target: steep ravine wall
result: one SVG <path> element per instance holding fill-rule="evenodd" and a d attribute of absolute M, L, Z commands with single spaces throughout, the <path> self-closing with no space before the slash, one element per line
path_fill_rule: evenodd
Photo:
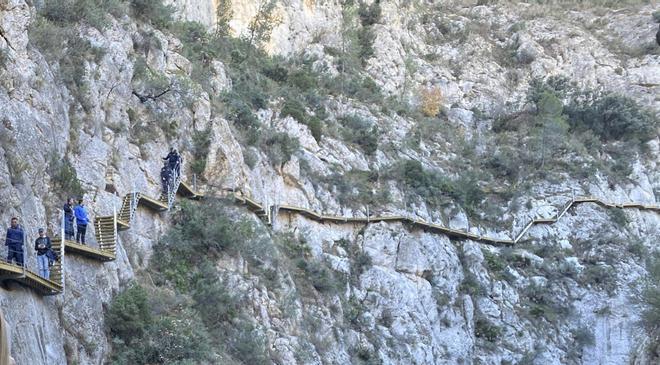
<path fill-rule="evenodd" d="M 345 336 L 332 337 L 333 330 L 342 327 L 342 308 L 337 298 L 293 298 L 295 311 L 323 319 L 316 332 L 328 335 L 325 349 L 308 346 L 313 334 L 296 319 L 284 315 L 269 294 L 274 290 L 246 277 L 240 257 L 217 263 L 254 300 L 250 309 L 268 337 L 271 352 L 279 364 L 348 364 L 357 345 L 371 349 L 383 363 L 412 364 L 522 362 L 524 358 L 534 364 L 593 363 L 602 364 L 649 363 L 642 355 L 645 336 L 638 326 L 639 308 L 634 299 L 646 274 L 643 258 L 628 253 L 628 243 L 638 241 L 649 250 L 657 247 L 660 219 L 656 213 L 629 211 L 626 229 L 614 227 L 607 212 L 598 206 L 578 206 L 556 225 L 533 227 L 528 240 L 532 248 L 548 247 L 564 255 L 541 257 L 531 252 L 523 253 L 530 265 L 506 267 L 499 275 L 490 271 L 485 253 L 502 250 L 469 241 L 452 241 L 445 237 L 396 224 L 378 223 L 366 227 L 322 224 L 294 215 L 277 220 L 273 230 L 304 232 L 314 258 L 325 261 L 339 273 L 349 274 L 351 257 L 337 242 L 344 238 L 372 257 L 373 265 L 345 290 L 366 306 L 362 330 L 346 330 Z M 209 97 L 203 94 L 189 107 L 183 107 L 175 95 L 157 102 L 160 109 L 179 121 L 179 135 L 171 141 L 162 133 L 140 145 L 130 132 L 112 126 L 129 120 L 128 109 L 146 118 L 143 105 L 131 94 L 133 36 L 146 26 L 114 21 L 103 33 L 87 28 L 84 35 L 110 51 L 99 62 L 88 65 L 98 77 L 90 77 L 91 110 L 83 124 L 68 110 L 73 98 L 55 76 L 56 72 L 36 49 L 29 47 L 27 30 L 35 11 L 23 0 L 13 0 L 0 3 L 0 48 L 10 50 L 6 67 L 0 71 L 0 130 L 3 137 L 0 158 L 0 223 L 18 215 L 33 237 L 36 226 L 58 227 L 60 201 L 53 181 L 46 172 L 51 156 L 69 156 L 86 193 L 92 215 L 106 215 L 122 202 L 104 190 L 106 175 L 112 175 L 120 196 L 134 189 L 157 193 L 160 164 L 169 144 L 178 147 L 191 162 L 191 133 L 211 127 L 211 145 L 203 188 L 209 196 L 219 187 L 242 187 L 261 201 L 298 205 L 342 215 L 363 214 L 340 205 L 329 191 L 315 190 L 310 179 L 301 173 L 300 161 L 305 158 L 316 171 L 329 172 L 332 161 L 368 169 L 367 160 L 360 152 L 330 137 L 317 144 L 306 127 L 289 118 L 278 118 L 272 110 L 261 110 L 261 118 L 301 140 L 302 153 L 277 170 L 262 154 L 254 168 L 244 162 L 242 148 L 227 120 L 210 112 Z M 14 283 L 0 289 L 0 304 L 12 329 L 13 354 L 19 364 L 104 364 L 112 350 L 104 326 L 104 311 L 113 296 L 138 276 L 152 258 L 152 247 L 168 228 L 168 213 L 158 214 L 140 209 L 129 231 L 120 234 L 117 261 L 103 264 L 71 255 L 66 257 L 66 291 L 62 296 L 42 297 Z M 556 45 L 542 51 L 522 77 L 565 72 L 584 83 L 629 92 L 657 110 L 658 58 L 651 56 L 621 61 L 583 32 L 575 29 L 555 33 Z M 437 82 L 446 92 L 451 122 L 471 126 L 488 123 L 477 120 L 470 108 L 475 105 L 490 110 L 522 97 L 522 84 L 509 89 L 496 66 L 486 57 L 469 57 L 460 77 L 451 76 L 450 69 L 418 59 L 420 66 L 413 78 L 416 83 Z M 526 196 L 530 207 L 510 214 L 516 231 L 535 214 L 548 213 L 547 205 L 560 206 L 568 194 L 555 201 L 557 193 L 576 189 L 578 194 L 592 194 L 615 201 L 654 202 L 660 186 L 657 139 L 648 143 L 651 158 L 636 163 L 630 182 L 611 187 L 606 180 L 585 187 L 578 181 L 548 182 Z M 317 29 L 338 25 L 340 9 L 336 2 L 304 2 L 281 5 L 288 16 L 295 31 L 275 31 L 275 48 L 294 51 L 309 43 Z M 416 40 L 392 21 L 379 34 L 378 59 L 370 61 L 372 73 L 386 89 L 396 90 L 404 56 L 390 50 L 399 48 L 398 38 Z M 545 287 L 556 302 L 570 303 L 575 309 L 568 319 L 557 324 L 527 315 L 524 293 L 532 282 Z M 601 287 L 579 284 L 575 278 L 548 280 L 547 272 L 582 272 L 585 262 L 611 262 L 617 273 L 611 295 Z M 171 76 L 188 63 L 178 52 L 177 40 L 156 30 L 163 49 L 151 49 L 150 66 Z M 611 24 L 640 23 L 629 36 L 632 42 L 641 42 L 653 24 L 644 20 L 651 8 L 634 13 L 613 14 Z M 485 318 L 504 330 L 498 347 L 475 335 L 476 318 Z M 460 211 L 456 216 L 415 206 L 415 215 L 430 221 L 448 218 L 455 227 L 468 226 L 467 218 Z M 388 136 L 396 146 L 402 146 L 399 133 L 411 127 L 409 121 L 381 116 L 383 128 L 399 131 Z M 594 343 L 576 350 L 571 331 L 584 326 L 593 331 Z M 186 2 L 188 14 L 205 14 L 204 23 L 213 22 L 209 2 Z M 243 27 L 251 16 L 249 4 L 236 1 L 236 28 Z M 467 49 L 438 46 L 437 53 L 461 60 Z M 481 292 L 477 294 L 460 289 L 467 273 L 473 274 Z M 367 113 L 367 106 L 338 104 L 329 112 L 335 116 L 352 109 Z M 231 87 L 221 64 L 211 78 L 223 89 Z M 427 154 L 405 151 L 409 156 L 434 164 L 432 149 Z M 410 211 L 400 205 L 381 208 L 395 215 Z M 474 227 L 484 234 L 510 230 L 508 226 L 499 228 Z M 535 19 L 527 29 L 542 28 L 543 19 Z M 482 6 L 470 13 L 501 11 Z M 387 4 L 386 19 L 398 19 Z M 286 289 L 296 289 L 289 280 L 280 284 Z M 478 38 L 469 52 L 480 52 Z M 25 161 L 22 171 L 16 170 L 15 161 Z M 300 357 L 300 347 L 308 348 L 307 356 Z M 625 71 L 620 75 L 612 71 L 619 66 Z M 389 157 L 378 155 L 384 164 Z M 582 358 L 570 355 L 579 350 Z M 341 313 L 331 312 L 338 305 Z"/>

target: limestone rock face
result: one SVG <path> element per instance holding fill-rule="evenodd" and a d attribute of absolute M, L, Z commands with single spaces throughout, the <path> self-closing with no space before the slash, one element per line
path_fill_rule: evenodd
<path fill-rule="evenodd" d="M 47 170 L 57 161 L 68 159 L 80 180 L 91 216 L 111 215 L 125 193 L 139 191 L 158 197 L 160 167 L 170 145 L 183 152 L 185 179 L 210 196 L 230 187 L 239 189 L 267 205 L 295 205 L 339 216 L 400 215 L 509 239 L 533 218 L 552 218 L 574 193 L 619 202 L 656 203 L 660 189 L 659 141 L 648 141 L 646 156 L 636 156 L 628 179 L 617 184 L 603 179 L 593 183 L 567 179 L 534 186 L 518 210 L 506 201 L 497 211 L 501 225 L 482 225 L 453 203 L 431 210 L 421 199 L 407 200 L 402 186 L 386 185 L 393 202 L 378 208 L 342 204 L 337 190 L 318 185 L 320 177 L 346 176 L 350 171 L 378 170 L 406 158 L 444 172 L 452 157 L 445 147 L 457 142 L 452 135 L 411 148 L 408 137 L 416 123 L 404 116 L 381 113 L 374 106 L 338 97 L 327 100 L 328 121 L 355 114 L 380 128 L 379 151 L 370 157 L 354 143 L 343 142 L 338 133 L 316 140 L 308 126 L 284 116 L 272 105 L 258 111 L 259 122 L 300 141 L 300 151 L 282 164 L 273 163 L 266 152 L 242 144 L 237 127 L 213 107 L 214 98 L 233 87 L 226 65 L 216 60 L 211 62 L 210 93 L 184 85 L 194 75 L 194 64 L 183 56 L 181 40 L 128 17 L 113 20 L 103 31 L 81 26 L 80 36 L 106 51 L 100 59 L 86 64 L 87 102 L 84 108 L 57 76 L 59 70 L 30 43 L 28 29 L 36 14 L 33 1 L 4 0 L 0 6 L 0 106 L 0 223 L 18 215 L 32 243 L 39 226 L 58 231 L 63 197 Z M 634 249 L 656 250 L 660 219 L 657 213 L 625 210 L 626 227 L 614 227 L 609 212 L 587 203 L 569 210 L 557 224 L 533 226 L 516 249 L 455 240 L 400 223 L 323 224 L 295 214 L 277 214 L 271 230 L 253 216 L 267 238 L 286 231 L 305 236 L 311 259 L 326 265 L 343 281 L 336 294 L 305 297 L 288 272 L 278 279 L 280 290 L 293 293 L 285 309 L 275 298 L 274 290 L 252 276 L 244 257 L 228 257 L 217 263 L 234 290 L 249 294 L 249 309 L 260 333 L 267 337 L 269 353 L 277 364 L 349 364 L 365 356 L 384 364 L 489 364 L 512 363 L 551 364 L 652 364 L 643 349 L 650 341 L 637 326 L 641 313 L 635 299 L 647 274 L 643 258 Z M 479 151 L 487 148 L 482 138 L 497 116 L 524 106 L 530 79 L 563 74 L 585 87 L 626 93 L 655 112 L 660 111 L 660 57 L 651 48 L 655 28 L 651 5 L 615 10 L 582 10 L 563 13 L 565 17 L 546 15 L 531 5 L 457 5 L 450 1 L 435 2 L 381 1 L 382 20 L 374 26 L 374 56 L 365 61 L 366 71 L 386 93 L 418 105 L 420 88 L 437 87 L 442 91 L 442 108 L 448 126 Z M 0 289 L 0 305 L 11 327 L 12 353 L 19 364 L 103 364 L 109 360 L 112 349 L 103 318 L 112 297 L 143 272 L 154 258 L 154 246 L 168 229 L 170 214 L 139 209 L 129 230 L 120 233 L 116 262 L 102 263 L 73 255 L 65 256 L 65 292 L 49 298 L 11 282 Z M 342 1 L 286 0 L 276 3 L 278 23 L 264 49 L 285 56 L 301 53 L 314 56 L 314 66 L 336 75 L 335 58 L 324 50 L 341 46 Z M 217 1 L 171 0 L 180 17 L 214 27 Z M 261 3 L 257 1 L 234 0 L 231 27 L 236 35 L 245 34 Z M 150 99 L 150 84 L 136 79 L 137 58 L 164 78 L 173 91 Z M 207 133 L 210 142 L 204 170 L 196 177 L 191 166 L 196 161 L 194 136 Z M 356 269 L 356 253 L 368 255 L 372 264 Z M 593 341 L 575 339 L 585 331 L 593 335 Z M 303 314 L 318 321 L 313 326 L 302 322 Z M 119 195 L 104 190 L 110 179 Z M 37 267 L 31 250 L 27 264 Z"/>

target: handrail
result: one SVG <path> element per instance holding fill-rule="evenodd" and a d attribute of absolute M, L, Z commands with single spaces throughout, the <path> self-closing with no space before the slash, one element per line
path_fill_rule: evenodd
<path fill-rule="evenodd" d="M 587 203 L 593 203 L 606 208 L 649 210 L 660 213 L 660 206 L 635 202 L 617 203 L 608 202 L 592 196 L 574 197 L 570 199 L 561 211 L 551 218 L 531 218 L 516 235 L 510 234 L 508 239 L 489 236 L 483 236 L 472 233 L 467 230 L 454 229 L 438 224 L 410 218 L 409 216 L 383 216 L 371 217 L 369 213 L 369 207 L 367 207 L 367 217 L 351 217 L 327 215 L 302 207 L 283 204 L 277 205 L 277 209 L 273 210 L 265 208 L 240 189 L 233 188 L 222 190 L 233 192 L 235 199 L 245 204 L 254 211 L 273 211 L 277 214 L 284 212 L 301 215 L 322 223 L 328 221 L 339 223 L 364 223 L 368 224 L 378 222 L 396 222 L 409 223 L 424 229 L 441 232 L 448 235 L 465 239 L 469 239 L 489 244 L 503 244 L 510 245 L 517 244 L 534 225 L 543 224 L 554 224 L 567 213 L 570 208 L 578 204 Z M 272 217 L 267 217 L 268 224 L 272 221 Z"/>

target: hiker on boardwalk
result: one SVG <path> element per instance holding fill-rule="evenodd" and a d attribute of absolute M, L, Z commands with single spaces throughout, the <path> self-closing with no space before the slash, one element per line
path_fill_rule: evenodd
<path fill-rule="evenodd" d="M 169 168 L 171 172 L 172 171 L 176 171 L 178 177 L 180 174 L 181 157 L 175 148 L 170 148 L 168 155 L 164 158 L 162 159 L 167 162 L 165 162 L 165 166 Z"/>
<path fill-rule="evenodd" d="M 35 250 L 37 253 L 37 260 L 39 275 L 48 280 L 50 272 L 49 268 L 50 264 L 48 254 L 52 247 L 51 240 L 46 234 L 44 228 L 39 228 L 38 232 L 39 236 L 35 241 Z"/>
<path fill-rule="evenodd" d="M 171 171 L 167 166 L 163 166 L 161 170 L 160 177 L 161 178 L 162 190 L 164 196 L 168 194 L 169 190 L 170 181 L 171 175 Z"/>
<path fill-rule="evenodd" d="M 24 265 L 23 251 L 24 237 L 24 233 L 22 229 L 18 223 L 18 218 L 14 217 L 11 220 L 11 225 L 7 230 L 5 244 L 8 248 L 7 262 L 10 263 L 15 260 L 17 265 L 22 266 Z"/>
<path fill-rule="evenodd" d="M 89 220 L 87 212 L 84 206 L 83 199 L 79 199 L 78 205 L 74 209 L 75 216 L 77 225 L 76 239 L 76 243 L 80 243 L 84 245 L 85 243 L 85 239 L 86 231 Z"/>
<path fill-rule="evenodd" d="M 74 225 L 73 227 L 74 219 L 74 202 L 73 198 L 69 198 L 63 207 L 64 215 L 64 232 L 66 240 L 74 240 Z"/>

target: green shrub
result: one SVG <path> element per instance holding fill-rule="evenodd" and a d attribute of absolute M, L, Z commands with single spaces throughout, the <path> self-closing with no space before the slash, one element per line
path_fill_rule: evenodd
<path fill-rule="evenodd" d="M 88 76 L 87 62 L 99 62 L 106 53 L 103 49 L 93 46 L 90 41 L 81 37 L 78 30 L 74 27 L 56 23 L 42 16 L 38 16 L 28 29 L 29 33 L 30 44 L 40 50 L 44 56 L 50 63 L 59 65 L 59 75 L 71 93 L 87 112 L 91 107 L 87 95 L 89 90 L 86 80 Z"/>
<path fill-rule="evenodd" d="M 171 285 L 181 292 L 193 292 L 200 275 L 206 275 L 207 271 L 201 271 L 207 261 L 216 259 L 224 254 L 236 255 L 241 254 L 250 263 L 257 262 L 256 258 L 269 253 L 273 250 L 263 247 L 258 250 L 251 249 L 251 245 L 259 243 L 254 234 L 254 225 L 248 221 L 232 217 L 221 201 L 207 199 L 202 203 L 183 202 L 180 209 L 172 216 L 172 227 L 155 247 L 155 259 L 150 262 L 154 273 L 154 280 L 158 283 Z"/>
<path fill-rule="evenodd" d="M 363 320 L 362 315 L 367 312 L 367 308 L 365 306 L 358 298 L 353 295 L 351 295 L 349 299 L 342 304 L 343 312 L 344 322 L 352 327 L 352 328 L 359 329 L 365 325 Z"/>
<path fill-rule="evenodd" d="M 307 118 L 307 113 L 303 104 L 299 100 L 293 99 L 287 99 L 280 113 L 281 117 L 291 116 L 291 117 L 299 122 L 304 123 Z"/>
<path fill-rule="evenodd" d="M 618 227 L 622 228 L 626 226 L 629 222 L 629 221 L 623 209 L 611 209 L 607 211 L 610 218 Z"/>
<path fill-rule="evenodd" d="M 571 334 L 574 340 L 580 348 L 581 347 L 590 346 L 594 345 L 595 341 L 595 337 L 592 330 L 587 326 L 581 326 L 581 327 L 571 330 Z"/>
<path fill-rule="evenodd" d="M 139 285 L 134 284 L 113 298 L 106 316 L 106 324 L 112 336 L 121 338 L 124 343 L 128 345 L 132 344 L 143 335 L 151 324 L 153 319 L 151 313 L 146 290 Z"/>
<path fill-rule="evenodd" d="M 351 207 L 362 208 L 366 206 L 382 206 L 391 201 L 388 189 L 377 189 L 379 171 L 366 171 L 354 169 L 343 173 L 336 173 L 326 176 L 315 177 L 315 180 L 320 181 L 328 190 L 332 190 L 338 202 L 342 205 Z"/>
<path fill-rule="evenodd" d="M 375 350 L 371 348 L 364 345 L 359 345 L 348 350 L 352 357 L 350 363 L 357 365 L 373 365 L 382 364 L 382 361 Z"/>
<path fill-rule="evenodd" d="M 364 2 L 360 2 L 358 10 L 358 14 L 360 19 L 361 26 L 371 26 L 380 22 L 381 20 L 382 11 L 379 0 L 375 0 L 377 1 L 373 1 L 371 5 L 368 5 Z"/>
<path fill-rule="evenodd" d="M 84 193 L 77 175 L 76 171 L 71 164 L 68 158 L 63 158 L 58 153 L 53 152 L 50 159 L 47 170 L 51 179 L 62 194 L 63 196 L 70 197 L 82 197 Z"/>
<path fill-rule="evenodd" d="M 528 305 L 528 312 L 532 317 L 539 318 L 543 318 L 552 323 L 556 322 L 559 318 L 563 318 L 569 315 L 571 311 L 571 307 L 568 307 L 563 303 L 556 301 L 556 297 L 549 286 L 536 285 L 532 283 L 524 289 L 524 294 L 529 302 Z"/>
<path fill-rule="evenodd" d="M 372 267 L 372 259 L 370 255 L 366 252 L 360 250 L 351 260 L 352 264 L 352 268 L 351 273 L 359 277 L 360 275 L 368 270 Z"/>
<path fill-rule="evenodd" d="M 464 271 L 464 278 L 459 288 L 459 292 L 473 296 L 481 296 L 485 294 L 486 290 L 477 279 L 476 275 L 468 271 Z"/>
<path fill-rule="evenodd" d="M 299 150 L 300 146 L 298 139 L 290 136 L 286 133 L 282 132 L 277 132 L 273 130 L 270 130 L 262 134 L 262 138 L 260 145 L 269 157 L 272 164 L 276 166 L 280 166 L 288 162 L 295 153 Z"/>
<path fill-rule="evenodd" d="M 299 89 L 303 92 L 311 90 L 317 87 L 316 75 L 310 71 L 303 69 L 292 72 L 288 75 L 287 80 L 288 82 Z"/>
<path fill-rule="evenodd" d="M 187 308 L 179 306 L 162 308 L 166 311 L 157 316 L 153 311 L 155 299 L 149 300 L 145 290 L 136 285 L 128 289 L 117 297 L 113 299 L 106 322 L 112 336 L 113 352 L 111 356 L 112 364 L 190 364 L 210 361 L 211 357 L 209 335 L 204 326 L 197 321 L 199 314 Z"/>
<path fill-rule="evenodd" d="M 482 338 L 488 341 L 492 342 L 496 342 L 501 335 L 503 331 L 500 327 L 493 324 L 488 320 L 484 318 L 478 318 L 475 323 L 475 337 Z"/>
<path fill-rule="evenodd" d="M 193 289 L 192 296 L 195 302 L 195 308 L 201 315 L 205 324 L 212 329 L 220 327 L 224 323 L 229 322 L 236 318 L 240 312 L 242 300 L 234 295 L 218 277 L 217 272 L 214 267 L 209 264 L 203 267 Z M 213 307 L 213 311 L 208 309 Z"/>
<path fill-rule="evenodd" d="M 322 135 L 322 127 L 321 120 L 317 117 L 309 115 L 305 109 L 305 107 L 302 102 L 294 98 L 288 98 L 286 101 L 280 113 L 281 118 L 282 117 L 290 116 L 297 121 L 308 126 L 313 137 L 320 142 Z"/>
<path fill-rule="evenodd" d="M 611 295 L 614 293 L 617 287 L 617 275 L 615 270 L 612 266 L 606 265 L 588 265 L 580 274 L 579 281 L 582 285 L 589 286 L 604 290 Z"/>
<path fill-rule="evenodd" d="M 65 26 L 77 23 L 83 23 L 101 30 L 108 24 L 107 13 L 111 14 L 118 18 L 127 12 L 122 0 L 49 0 L 44 2 L 38 8 L 38 14 L 48 20 L 57 24 Z"/>
<path fill-rule="evenodd" d="M 148 292 L 139 286 L 132 287 L 116 297 L 110 305 L 106 322 L 112 341 L 113 352 L 110 357 L 113 364 L 191 364 L 224 363 L 229 358 L 244 364 L 269 364 L 266 339 L 254 325 L 245 311 L 244 299 L 246 294 L 241 287 L 228 287 L 227 282 L 216 267 L 219 258 L 223 255 L 240 255 L 247 262 L 252 274 L 257 273 L 269 281 L 269 290 L 276 290 L 273 284 L 277 278 L 276 255 L 273 248 L 257 234 L 253 223 L 236 217 L 236 211 L 230 211 L 222 201 L 207 198 L 202 202 L 183 202 L 180 209 L 173 214 L 170 229 L 154 248 L 154 256 L 150 263 L 149 272 L 156 287 Z"/>
<path fill-rule="evenodd" d="M 256 331 L 253 325 L 246 320 L 241 320 L 238 324 L 237 328 L 230 328 L 224 340 L 229 351 L 233 356 L 244 364 L 257 365 L 267 365 L 272 364 L 266 352 L 266 340 L 263 335 Z"/>
<path fill-rule="evenodd" d="M 634 239 L 628 244 L 627 251 L 632 254 L 639 258 L 643 258 L 647 257 L 648 251 L 647 247 L 644 244 L 639 238 L 635 238 L 637 239 Z"/>
<path fill-rule="evenodd" d="M 407 192 L 420 196 L 430 207 L 437 207 L 447 202 L 448 198 L 454 199 L 457 203 L 463 207 L 468 214 L 474 214 L 477 207 L 484 198 L 484 191 L 478 186 L 479 179 L 477 175 L 471 172 L 466 173 L 462 175 L 456 180 L 452 180 L 440 174 L 439 172 L 424 168 L 419 161 L 413 160 L 405 160 L 391 166 L 386 174 L 389 177 L 401 183 L 401 185 Z"/>
<path fill-rule="evenodd" d="M 485 250 L 483 252 L 486 265 L 489 271 L 493 274 L 495 278 L 500 278 L 507 266 L 506 262 L 498 255 Z"/>
<path fill-rule="evenodd" d="M 341 134 L 345 141 L 359 145 L 366 155 L 373 155 L 377 151 L 379 135 L 378 127 L 356 115 L 348 115 L 340 118 L 339 120 L 342 126 Z"/>
<path fill-rule="evenodd" d="M 339 289 L 337 280 L 332 271 L 316 262 L 310 262 L 305 259 L 299 259 L 296 264 L 297 268 L 303 271 L 306 279 L 310 282 L 315 289 L 320 292 L 334 292 Z"/>
<path fill-rule="evenodd" d="M 279 83 L 282 83 L 288 80 L 289 74 L 288 69 L 279 63 L 268 62 L 262 66 L 261 71 L 264 75 L 273 80 Z"/>
<path fill-rule="evenodd" d="M 539 102 L 544 94 L 550 94 L 561 100 L 565 98 L 575 90 L 575 84 L 570 82 L 570 81 L 567 77 L 559 75 L 560 76 L 551 76 L 544 80 L 538 78 L 530 80 L 530 86 L 527 95 L 527 101 L 535 105 Z"/>
<path fill-rule="evenodd" d="M 364 66 L 367 62 L 375 54 L 374 43 L 376 39 L 376 35 L 374 31 L 369 27 L 362 28 L 358 31 L 359 58 Z"/>
<path fill-rule="evenodd" d="M 409 192 L 421 196 L 429 205 L 437 206 L 442 196 L 447 196 L 455 193 L 455 188 L 449 179 L 442 176 L 434 171 L 425 169 L 419 161 L 415 160 L 405 160 L 396 164 L 389 169 L 387 175 L 397 181 L 401 182 L 404 188 Z"/>
<path fill-rule="evenodd" d="M 249 105 L 241 99 L 237 94 L 231 94 L 226 97 L 226 99 L 229 105 L 229 119 L 235 123 L 238 127 L 243 128 L 251 129 L 258 128 L 259 122 L 256 116 L 253 112 Z"/>
<path fill-rule="evenodd" d="M 482 162 L 483 166 L 493 173 L 495 177 L 508 179 L 510 181 L 515 181 L 519 176 L 521 172 L 521 168 L 523 164 L 522 157 L 519 150 L 512 146 L 500 145 L 495 152 L 486 156 Z"/>
<path fill-rule="evenodd" d="M 639 105 L 632 99 L 625 96 L 611 94 L 604 96 L 595 96 L 573 103 L 568 110 L 571 126 L 578 129 L 589 129 L 606 141 L 618 140 L 637 139 L 644 142 L 657 137 L 658 121 L 653 114 Z"/>
<path fill-rule="evenodd" d="M 202 131 L 197 131 L 193 132 L 192 138 L 193 144 L 193 155 L 194 159 L 191 165 L 191 170 L 193 173 L 201 176 L 206 168 L 207 158 L 210 149 L 211 141 L 211 134 L 210 130 L 204 130 Z"/>
<path fill-rule="evenodd" d="M 173 20 L 174 8 L 169 5 L 165 5 L 162 0 L 130 0 L 130 5 L 134 16 L 144 21 L 150 22 L 153 25 L 160 28 L 164 28 L 170 25 Z"/>

